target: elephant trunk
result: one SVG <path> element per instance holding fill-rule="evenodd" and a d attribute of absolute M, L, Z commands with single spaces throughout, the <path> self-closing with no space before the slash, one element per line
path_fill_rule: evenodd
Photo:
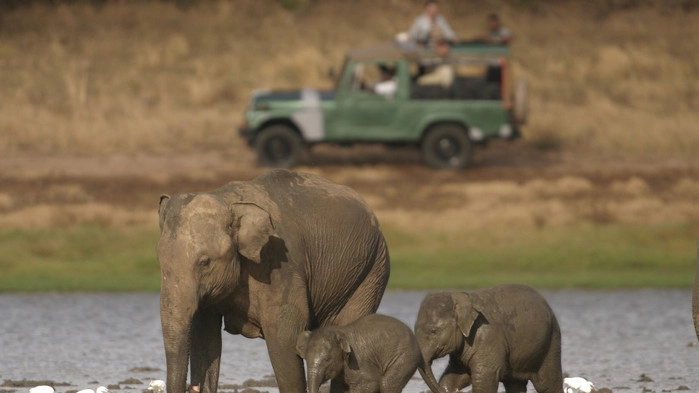
<path fill-rule="evenodd" d="M 432 370 L 432 361 L 427 357 L 423 356 L 423 360 L 418 368 L 420 374 L 425 382 L 429 388 L 433 393 L 447 393 L 445 389 L 440 386 L 435 377 Z"/>
<path fill-rule="evenodd" d="M 166 357 L 167 375 L 166 387 L 168 393 L 183 393 L 187 390 L 186 386 L 190 354 L 192 323 L 197 304 L 193 296 L 184 298 L 163 288 L 161 292 L 161 323 Z"/>
<path fill-rule="evenodd" d="M 694 325 L 696 334 L 699 339 L 699 241 L 698 243 L 697 257 L 697 261 L 696 273 L 693 292 L 692 307 L 692 312 Z"/>
<path fill-rule="evenodd" d="M 322 373 L 312 371 L 309 365 L 308 378 L 308 393 L 319 393 L 320 387 L 324 381 L 323 380 Z"/>

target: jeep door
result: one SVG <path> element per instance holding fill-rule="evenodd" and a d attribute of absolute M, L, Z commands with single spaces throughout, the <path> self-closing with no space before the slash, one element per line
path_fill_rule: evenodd
<path fill-rule="evenodd" d="M 402 104 L 407 96 L 407 67 L 404 61 L 388 60 L 384 61 L 373 60 L 350 60 L 346 65 L 338 87 L 333 110 L 326 113 L 326 140 L 354 142 L 359 141 L 387 141 L 400 139 L 400 130 L 395 128 Z M 389 78 L 394 82 L 395 90 L 392 94 L 382 87 L 391 84 Z"/>

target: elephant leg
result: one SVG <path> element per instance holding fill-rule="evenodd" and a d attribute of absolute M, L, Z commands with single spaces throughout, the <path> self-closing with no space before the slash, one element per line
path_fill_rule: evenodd
<path fill-rule="evenodd" d="M 345 382 L 343 377 L 339 376 L 331 380 L 330 389 L 330 393 L 345 393 L 349 392 L 349 387 Z"/>
<path fill-rule="evenodd" d="M 538 371 L 531 380 L 536 391 L 540 393 L 563 393 L 563 380 L 561 360 L 561 337 L 559 328 L 556 322 L 554 329 L 554 334 L 547 353 Z"/>
<path fill-rule="evenodd" d="M 450 356 L 449 362 L 442 375 L 438 383 L 445 389 L 447 393 L 454 393 L 468 386 L 472 383 L 469 371 L 461 361 L 461 360 L 454 356 Z"/>
<path fill-rule="evenodd" d="M 505 388 L 506 393 L 526 393 L 527 389 L 527 385 L 528 381 L 526 380 L 523 381 L 519 380 L 509 380 L 503 383 Z"/>
<path fill-rule="evenodd" d="M 493 370 L 486 369 L 481 371 L 472 370 L 472 385 L 473 383 L 472 393 L 497 393 L 498 388 L 499 384 L 499 377 L 497 371 Z"/>
<path fill-rule="evenodd" d="M 374 263 L 370 271 L 332 322 L 332 324 L 340 326 L 345 325 L 363 316 L 370 314 L 375 313 L 378 308 L 387 284 L 390 272 L 388 252 L 385 243 L 382 242 L 378 247 L 377 254 L 374 259 Z"/>
<path fill-rule="evenodd" d="M 306 328 L 306 320 L 296 307 L 287 304 L 281 307 L 273 323 L 267 323 L 263 329 L 270 359 L 277 381 L 280 393 L 306 393 L 306 383 L 303 360 L 296 353 L 296 342 L 298 335 Z"/>
<path fill-rule="evenodd" d="M 380 388 L 381 393 L 401 393 L 404 388 L 415 373 L 412 367 L 406 367 L 402 364 L 398 363 L 391 367 L 387 370 L 381 379 Z"/>
<path fill-rule="evenodd" d="M 192 389 L 201 391 L 203 393 L 216 393 L 218 385 L 221 351 L 221 334 L 222 316 L 214 313 L 209 313 L 204 311 L 200 311 L 195 314 L 192 324 L 192 333 L 190 355 L 191 359 L 191 381 Z"/>

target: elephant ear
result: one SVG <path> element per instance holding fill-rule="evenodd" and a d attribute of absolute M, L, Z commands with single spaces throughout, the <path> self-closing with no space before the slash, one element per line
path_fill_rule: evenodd
<path fill-rule="evenodd" d="M 347 356 L 352 353 L 352 349 L 347 338 L 345 334 L 338 332 L 336 336 L 336 340 L 339 346 L 342 350 L 345 355 L 346 356 Z"/>
<path fill-rule="evenodd" d="M 257 263 L 261 263 L 261 250 L 268 242 L 270 236 L 274 234 L 274 226 L 271 217 L 268 212 L 255 203 L 249 202 L 238 202 L 233 205 L 232 209 L 235 223 L 237 222 L 237 228 L 233 228 L 233 232 L 237 234 L 237 238 L 238 252 L 246 258 Z"/>
<path fill-rule="evenodd" d="M 305 360 L 306 356 L 306 350 L 308 341 L 311 334 L 311 331 L 303 331 L 298 335 L 296 345 L 296 351 L 299 357 L 300 357 Z"/>
<path fill-rule="evenodd" d="M 454 303 L 454 309 L 457 325 L 464 336 L 465 337 L 470 337 L 474 324 L 481 313 L 481 309 L 476 301 L 467 293 L 452 293 L 452 299 Z"/>
<path fill-rule="evenodd" d="M 160 197 L 159 203 L 159 207 L 158 211 L 159 215 L 159 225 L 161 230 L 163 229 L 166 215 L 167 211 L 168 202 L 169 202 L 171 198 L 170 196 L 166 194 L 162 194 Z"/>

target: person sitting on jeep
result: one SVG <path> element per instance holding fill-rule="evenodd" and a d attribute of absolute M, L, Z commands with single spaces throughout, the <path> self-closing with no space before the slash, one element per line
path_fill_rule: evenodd
<path fill-rule="evenodd" d="M 454 80 L 454 69 L 452 64 L 450 64 L 449 58 L 450 44 L 444 40 L 439 40 L 433 48 L 439 57 L 438 62 L 431 70 L 425 74 L 418 77 L 416 81 L 417 85 L 440 85 L 445 88 L 449 88 L 452 84 Z"/>
<path fill-rule="evenodd" d="M 415 19 L 413 24 L 409 31 L 409 37 L 419 45 L 424 46 L 428 46 L 434 44 L 441 39 L 451 42 L 456 42 L 456 35 L 444 17 L 439 11 L 439 5 L 437 0 L 427 0 L 425 3 L 425 12 L 420 15 Z"/>
<path fill-rule="evenodd" d="M 488 34 L 485 39 L 488 43 L 495 44 L 499 44 L 506 45 L 510 43 L 513 37 L 509 29 L 502 25 L 499 17 L 497 13 L 493 13 L 488 16 L 487 20 L 488 30 Z"/>
<path fill-rule="evenodd" d="M 380 73 L 380 80 L 375 84 L 373 89 L 375 93 L 385 97 L 386 98 L 392 98 L 397 90 L 397 82 L 394 77 L 396 71 L 391 67 L 384 64 L 379 65 Z"/>

